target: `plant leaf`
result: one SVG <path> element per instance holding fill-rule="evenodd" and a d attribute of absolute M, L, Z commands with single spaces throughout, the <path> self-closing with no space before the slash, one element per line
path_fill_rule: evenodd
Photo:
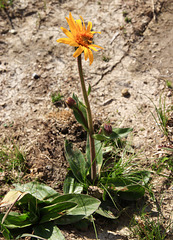
<path fill-rule="evenodd" d="M 65 144 L 65 154 L 66 158 L 69 163 L 71 169 L 74 175 L 79 182 L 84 182 L 86 177 L 86 167 L 85 169 L 86 164 L 85 159 L 83 155 L 79 149 L 73 150 L 72 143 L 69 143 L 66 139 Z"/>
<path fill-rule="evenodd" d="M 133 129 L 131 128 L 114 128 L 112 129 L 113 133 L 114 133 L 118 135 L 118 138 L 122 138 L 127 136 L 132 130 L 133 132 Z"/>
<path fill-rule="evenodd" d="M 67 175 L 66 176 L 63 187 L 63 190 L 64 194 L 73 193 L 78 193 L 80 194 L 83 190 L 83 184 L 79 183 L 74 176 L 72 172 L 73 171 L 69 171 Z"/>
<path fill-rule="evenodd" d="M 148 182 L 150 178 L 150 173 L 151 172 L 147 171 L 142 170 L 144 171 L 139 171 L 125 175 L 120 175 L 116 177 L 110 178 L 105 177 L 101 178 L 101 182 L 105 185 L 107 185 L 110 190 L 115 192 L 120 198 L 127 200 L 136 200 L 140 198 L 144 195 L 145 191 L 145 189 L 144 184 L 145 186 Z"/>
<path fill-rule="evenodd" d="M 109 209 L 109 211 L 105 209 L 104 209 L 101 207 L 100 207 L 96 210 L 95 214 L 96 213 L 104 217 L 111 219 L 115 219 L 119 218 L 119 216 L 115 216 Z"/>
<path fill-rule="evenodd" d="M 77 205 L 77 207 L 65 215 L 55 221 L 56 224 L 64 225 L 73 223 L 78 221 L 84 218 L 89 216 L 97 210 L 100 204 L 100 201 L 97 199 L 87 195 L 79 194 L 65 194 L 67 195 L 63 195 L 54 200 L 53 203 L 67 201 L 75 202 Z"/>
<path fill-rule="evenodd" d="M 85 124 L 84 121 L 87 123 L 88 122 L 87 119 L 87 114 L 85 105 L 80 101 L 79 100 L 77 96 L 78 95 L 73 94 L 73 98 L 76 102 L 76 108 L 78 108 L 81 112 L 83 114 L 83 118 L 82 119 L 81 115 L 74 107 L 73 112 L 73 113 L 76 119 L 83 127 L 87 132 L 88 130 L 88 129 Z"/>
<path fill-rule="evenodd" d="M 95 140 L 95 144 L 96 158 L 97 172 L 99 175 L 100 173 L 103 162 L 102 146 L 102 143 L 99 141 Z"/>
<path fill-rule="evenodd" d="M 109 135 L 105 135 L 103 130 L 100 134 L 94 134 L 93 137 L 94 138 L 97 140 L 101 141 L 112 140 L 119 139 L 127 136 L 129 133 L 130 132 L 134 129 L 131 128 L 113 128 L 112 131 L 113 132 Z"/>
<path fill-rule="evenodd" d="M 7 229 L 3 224 L 0 223 L 1 228 L 1 232 L 6 240 L 10 240 L 13 239 L 11 234 L 9 230 L 8 231 L 8 227 Z M 1 216 L 0 218 L 1 220 Z"/>
<path fill-rule="evenodd" d="M 41 217 L 40 223 L 43 223 L 51 221 L 61 217 L 65 214 L 69 212 L 77 206 L 77 203 L 71 202 L 67 201 L 69 202 L 62 202 L 47 206 L 40 209 L 40 219 Z"/>
<path fill-rule="evenodd" d="M 19 239 L 26 237 L 37 238 L 35 239 L 42 240 L 47 240 L 47 239 L 40 237 L 39 236 L 27 233 L 23 233 L 25 234 L 19 235 L 16 237 L 16 240 Z"/>
<path fill-rule="evenodd" d="M 15 188 L 15 190 L 22 191 L 20 192 L 25 192 L 29 193 L 36 198 L 42 201 L 43 200 L 53 195 L 57 195 L 58 194 L 55 190 L 48 186 L 44 184 L 37 182 L 28 182 L 30 183 L 22 184 L 14 184 Z"/>
<path fill-rule="evenodd" d="M 0 207 L 5 207 L 9 205 L 13 204 L 18 200 L 22 198 L 26 193 L 22 193 L 21 191 L 18 191 L 12 190 L 8 192 L 0 203 Z"/>
<path fill-rule="evenodd" d="M 47 240 L 65 240 L 65 238 L 58 227 L 56 226 L 51 222 L 51 223 L 40 224 L 35 227 L 34 228 L 34 234 L 43 238 Z"/>
<path fill-rule="evenodd" d="M 87 95 L 89 96 L 89 95 L 91 91 L 91 85 L 89 84 Z"/>
<path fill-rule="evenodd" d="M 3 225 L 9 229 L 22 228 L 30 226 L 33 224 L 37 223 L 38 219 L 38 218 L 34 213 L 30 212 L 25 213 L 21 214 L 20 214 L 16 212 L 10 212 L 6 218 Z M 2 220 L 2 219 L 4 215 L 5 214 L 0 214 L 0 220 Z"/>

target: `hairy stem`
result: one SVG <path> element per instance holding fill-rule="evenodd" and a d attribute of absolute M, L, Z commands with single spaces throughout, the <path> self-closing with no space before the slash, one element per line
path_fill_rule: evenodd
<path fill-rule="evenodd" d="M 84 78 L 83 76 L 82 65 L 81 55 L 77 57 L 78 67 L 80 79 L 82 90 L 84 100 L 87 110 L 88 125 L 89 133 L 90 152 L 91 164 L 91 180 L 93 180 L 93 182 L 96 178 L 96 164 L 95 153 L 95 149 L 94 138 L 92 137 L 94 133 L 92 118 L 91 110 L 90 105 L 88 98 L 88 95 L 86 89 Z"/>

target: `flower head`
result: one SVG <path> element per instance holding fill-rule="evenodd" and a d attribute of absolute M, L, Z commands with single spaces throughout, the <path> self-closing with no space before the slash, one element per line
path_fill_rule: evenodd
<path fill-rule="evenodd" d="M 61 28 L 68 38 L 61 38 L 56 41 L 58 42 L 68 44 L 71 46 L 78 47 L 74 54 L 73 55 L 74 57 L 78 57 L 82 52 L 84 52 L 84 56 L 86 61 L 89 57 L 90 62 L 90 66 L 92 64 L 93 60 L 93 54 L 91 50 L 98 51 L 95 47 L 99 48 L 103 49 L 103 48 L 99 46 L 92 43 L 93 41 L 93 37 L 95 33 L 101 33 L 99 32 L 91 31 L 92 27 L 92 23 L 90 22 L 89 21 L 86 29 L 86 27 L 83 18 L 80 16 L 81 19 L 79 19 L 75 21 L 73 18 L 71 13 L 69 13 L 69 18 L 66 17 L 67 22 L 70 28 L 70 31 L 62 27 Z"/>
<path fill-rule="evenodd" d="M 104 124 L 104 131 L 106 135 L 110 135 L 112 132 L 112 126 L 109 124 Z"/>
<path fill-rule="evenodd" d="M 66 101 L 66 105 L 67 104 L 69 108 L 73 108 L 76 104 L 76 102 L 73 98 L 69 97 L 68 97 Z"/>

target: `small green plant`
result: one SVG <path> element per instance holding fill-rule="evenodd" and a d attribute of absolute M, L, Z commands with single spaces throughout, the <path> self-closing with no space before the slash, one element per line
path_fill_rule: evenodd
<path fill-rule="evenodd" d="M 110 57 L 108 57 L 104 55 L 102 58 L 103 61 L 105 62 L 109 62 L 110 61 Z"/>
<path fill-rule="evenodd" d="M 12 144 L 11 146 L 7 146 L 2 144 L 0 147 L 0 172 L 2 172 L 4 176 L 4 181 L 10 182 L 13 181 L 13 182 L 17 180 L 18 181 L 21 179 L 26 169 L 25 168 L 25 164 L 26 162 L 24 153 L 22 153 L 16 145 Z"/>
<path fill-rule="evenodd" d="M 122 12 L 125 22 L 127 23 L 131 23 L 131 18 L 128 17 L 128 12 L 124 11 L 123 10 L 123 14 Z"/>
<path fill-rule="evenodd" d="M 2 8 L 6 8 L 11 5 L 13 4 L 13 0 L 0 0 L 0 10 Z"/>
<path fill-rule="evenodd" d="M 173 155 L 169 155 L 162 157 L 154 161 L 154 163 L 152 165 L 152 170 L 156 171 L 157 174 L 161 173 L 164 169 L 171 170 L 169 171 L 173 172 Z"/>
<path fill-rule="evenodd" d="M 57 92 L 51 94 L 52 103 L 55 104 L 60 101 L 64 98 L 63 94 L 62 96 L 60 92 L 56 93 Z"/>
<path fill-rule="evenodd" d="M 166 99 L 162 100 L 162 98 L 160 95 L 159 101 L 159 105 L 158 108 L 154 102 L 153 102 L 151 98 L 149 98 L 150 100 L 153 104 L 155 108 L 156 116 L 152 113 L 151 113 L 155 121 L 160 129 L 163 133 L 164 135 L 168 137 L 168 132 L 167 125 L 169 118 L 169 112 L 171 111 L 172 107 L 166 105 Z"/>
<path fill-rule="evenodd" d="M 144 209 L 143 212 L 142 211 L 141 216 L 135 216 L 131 222 L 130 227 L 133 237 L 137 238 L 139 240 L 165 240 L 167 235 L 167 233 L 166 233 L 168 229 L 165 229 L 163 225 L 163 220 L 158 214 L 157 218 L 153 219 L 149 214 L 144 212 Z M 166 227 L 169 228 L 170 228 L 170 226 Z"/>
<path fill-rule="evenodd" d="M 131 23 L 131 18 L 130 18 L 126 16 L 125 19 L 126 24 L 127 23 Z"/>
<path fill-rule="evenodd" d="M 166 84 L 168 88 L 172 89 L 173 87 L 173 86 L 172 82 L 171 82 L 167 80 L 166 79 Z"/>

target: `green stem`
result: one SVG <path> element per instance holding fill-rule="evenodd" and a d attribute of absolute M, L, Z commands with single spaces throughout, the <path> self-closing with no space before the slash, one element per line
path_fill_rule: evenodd
<path fill-rule="evenodd" d="M 88 95 L 86 89 L 84 78 L 83 76 L 82 65 L 81 54 L 77 59 L 78 63 L 78 67 L 80 79 L 82 90 L 84 100 L 87 110 L 88 125 L 89 133 L 90 152 L 91 164 L 91 179 L 93 182 L 96 178 L 96 164 L 95 153 L 95 149 L 94 138 L 92 137 L 94 133 L 94 129 L 93 126 L 91 110 L 88 98 Z"/>

